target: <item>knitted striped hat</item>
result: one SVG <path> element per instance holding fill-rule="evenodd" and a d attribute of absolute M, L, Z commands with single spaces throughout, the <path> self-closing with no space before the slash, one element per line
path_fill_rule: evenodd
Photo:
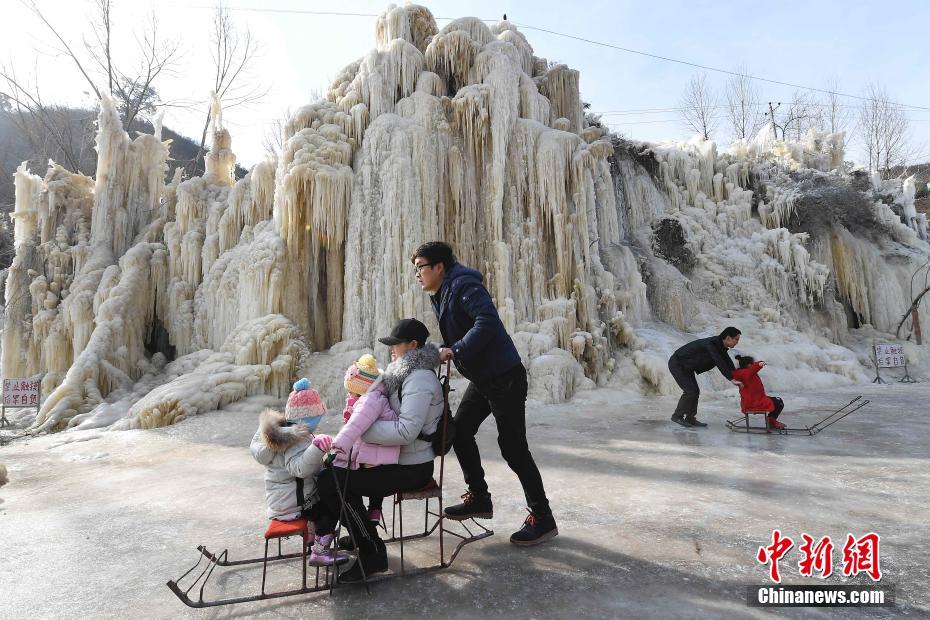
<path fill-rule="evenodd" d="M 346 372 L 344 379 L 344 386 L 349 393 L 360 395 L 364 394 L 379 376 L 381 372 L 377 367 L 377 363 L 374 357 L 370 354 L 365 354 L 359 358 L 359 360 L 351 365 Z"/>
<path fill-rule="evenodd" d="M 285 420 L 294 421 L 301 419 L 313 431 L 317 426 L 322 415 L 326 413 L 326 406 L 317 390 L 313 389 L 308 379 L 304 378 L 294 383 L 293 390 L 289 396 L 285 408 Z"/>

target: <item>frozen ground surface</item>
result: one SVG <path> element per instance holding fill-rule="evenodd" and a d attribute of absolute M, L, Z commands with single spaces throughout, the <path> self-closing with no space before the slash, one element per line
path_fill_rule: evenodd
<path fill-rule="evenodd" d="M 531 410 L 529 436 L 559 523 L 560 536 L 544 547 L 517 549 L 506 540 L 525 516 L 518 483 L 499 456 L 492 420 L 478 436 L 495 501 L 495 536 L 466 548 L 449 571 L 376 584 L 368 598 L 363 589 L 348 587 L 335 593 L 206 610 L 184 607 L 164 585 L 195 562 L 197 543 L 218 550 L 228 547 L 233 558 L 260 555 L 264 522 L 262 471 L 245 449 L 256 424 L 258 403 L 241 403 L 233 410 L 204 415 L 158 430 L 113 432 L 79 431 L 14 441 L 0 448 L 0 462 L 8 466 L 10 483 L 0 489 L 0 535 L 2 554 L 0 617 L 144 617 L 148 618 L 301 617 L 622 617 L 927 617 L 930 613 L 930 524 L 930 441 L 925 424 L 930 383 L 914 385 L 860 386 L 786 397 L 785 422 L 811 424 L 823 415 L 816 410 L 842 404 L 860 393 L 873 404 L 814 437 L 748 436 L 728 432 L 722 424 L 735 407 L 729 398 L 704 398 L 701 415 L 711 426 L 701 430 L 684 430 L 667 421 L 675 398 L 632 400 L 617 390 L 584 391 L 570 403 Z M 745 585 L 765 583 L 767 569 L 754 561 L 757 547 L 768 543 L 775 526 L 798 541 L 802 532 L 844 540 L 846 533 L 880 532 L 884 582 L 897 585 L 896 608 L 864 612 L 822 609 L 753 610 L 745 605 Z M 256 592 L 261 569 L 230 571 L 214 593 L 228 596 Z M 798 575 L 796 547 L 781 564 L 786 583 L 819 583 Z M 447 470 L 446 501 L 456 500 L 462 488 L 460 471 L 453 458 Z M 299 572 L 295 564 L 270 572 L 271 587 L 292 585 Z M 416 549 L 433 549 L 434 538 L 408 545 L 408 561 L 426 562 Z M 398 550 L 390 546 L 394 568 Z"/>

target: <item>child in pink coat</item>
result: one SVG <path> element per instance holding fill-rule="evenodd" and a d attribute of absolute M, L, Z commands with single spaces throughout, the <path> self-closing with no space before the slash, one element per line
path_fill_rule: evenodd
<path fill-rule="evenodd" d="M 385 446 L 367 443 L 360 438 L 375 421 L 395 421 L 399 418 L 390 405 L 375 358 L 367 353 L 349 367 L 345 374 L 344 385 L 348 393 L 344 415 L 345 425 L 333 440 L 332 447 L 336 452 L 335 466 L 351 469 L 384 465 L 397 464 L 399 459 L 400 446 Z M 381 523 L 383 497 L 369 497 L 369 519 L 374 522 Z M 348 460 L 351 452 L 351 464 Z"/>

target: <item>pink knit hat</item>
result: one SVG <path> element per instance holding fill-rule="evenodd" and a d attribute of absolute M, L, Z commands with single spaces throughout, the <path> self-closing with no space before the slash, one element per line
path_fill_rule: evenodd
<path fill-rule="evenodd" d="M 347 369 L 344 379 L 344 386 L 349 393 L 359 395 L 365 394 L 374 382 L 379 376 L 381 372 L 378 368 L 375 358 L 370 354 L 366 354 L 361 357 Z"/>
<path fill-rule="evenodd" d="M 307 426 L 312 426 L 311 431 L 315 428 L 323 414 L 326 414 L 326 406 L 317 390 L 310 387 L 310 381 L 304 377 L 293 385 L 293 390 L 289 396 L 285 409 L 285 419 L 291 421 L 303 418 L 311 418 L 307 422 Z"/>

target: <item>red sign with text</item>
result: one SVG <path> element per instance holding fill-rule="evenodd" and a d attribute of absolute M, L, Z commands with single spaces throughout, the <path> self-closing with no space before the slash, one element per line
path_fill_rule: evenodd
<path fill-rule="evenodd" d="M 842 575 L 847 576 L 854 576 L 864 572 L 874 581 L 880 581 L 882 577 L 880 566 L 880 536 L 876 533 L 870 532 L 858 538 L 849 532 L 842 548 Z M 803 543 L 799 546 L 800 558 L 798 562 L 799 572 L 802 576 L 825 578 L 833 574 L 833 554 L 835 546 L 830 537 L 826 536 L 816 540 L 807 533 L 802 533 Z M 769 566 L 769 578 L 775 583 L 781 583 L 779 563 L 795 545 L 792 539 L 777 529 L 772 532 L 771 544 L 759 548 L 756 558 L 759 563 Z"/>

